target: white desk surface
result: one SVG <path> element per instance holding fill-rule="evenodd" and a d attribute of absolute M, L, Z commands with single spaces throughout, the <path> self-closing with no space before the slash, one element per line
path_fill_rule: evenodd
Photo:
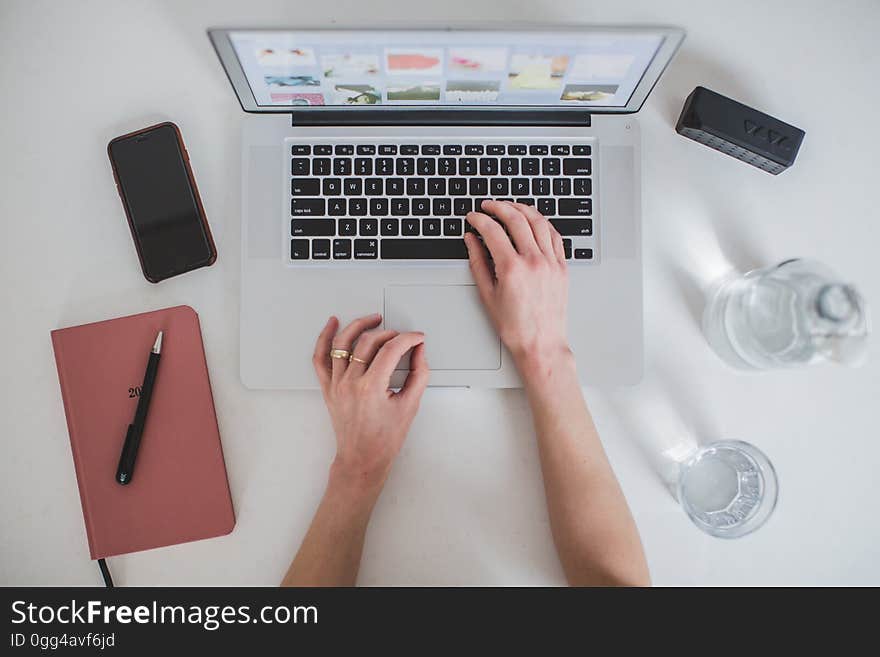
<path fill-rule="evenodd" d="M 246 391 L 238 376 L 240 109 L 204 32 L 208 26 L 360 25 L 391 16 L 410 24 L 482 23 L 514 16 L 525 21 L 678 24 L 689 30 L 686 43 L 643 109 L 646 377 L 630 389 L 585 391 L 600 432 L 639 526 L 656 585 L 880 584 L 880 528 L 875 479 L 880 452 L 877 405 L 880 394 L 880 339 L 873 342 L 869 364 L 858 371 L 826 366 L 756 375 L 738 374 L 721 363 L 703 341 L 697 322 L 702 286 L 729 267 L 749 268 L 796 256 L 816 257 L 834 267 L 880 309 L 877 129 L 880 6 L 875 2 L 738 2 L 642 1 L 434 2 L 142 1 L 53 2 L 4 0 L 0 6 L 0 83 L 3 95 L 0 166 L 2 386 L 0 390 L 0 584 L 99 585 L 101 576 L 89 557 L 49 334 L 55 328 L 186 303 L 199 311 L 238 523 L 230 536 L 112 559 L 116 580 L 131 585 L 269 585 L 278 583 L 303 535 L 323 488 L 334 443 L 319 393 Z M 370 524 L 359 582 L 366 585 L 553 585 L 565 582 L 551 542 L 529 412 L 522 391 L 429 390 Z M 112 136 L 164 119 L 175 120 L 183 131 L 220 255 L 217 265 L 153 286 L 142 279 L 104 150 Z M 780 500 L 775 516 L 759 532 L 734 542 L 709 538 L 690 524 L 656 473 L 657 456 L 683 440 L 732 438 L 754 442 L 773 459 L 781 480 Z M 807 136 L 795 167 L 776 178 L 678 136 L 672 129 L 686 95 L 700 83 L 806 129 Z"/>

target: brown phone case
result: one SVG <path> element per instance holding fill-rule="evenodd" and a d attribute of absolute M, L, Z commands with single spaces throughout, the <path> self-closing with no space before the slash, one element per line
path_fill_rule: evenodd
<path fill-rule="evenodd" d="M 143 275 L 149 282 L 154 283 L 203 267 L 209 266 L 215 263 L 217 258 L 217 251 L 198 189 L 190 164 L 189 157 L 179 127 L 172 122 L 167 121 L 116 137 L 108 143 L 107 150 L 117 190 L 124 209 Z M 187 175 L 197 206 L 200 218 L 209 245 L 210 255 L 207 261 L 196 263 L 192 266 L 168 276 L 161 278 L 154 278 L 149 275 L 146 269 L 142 250 L 128 205 L 121 188 L 117 168 L 112 156 L 111 147 L 116 142 L 131 138 L 166 126 L 172 127 L 175 133 Z"/>

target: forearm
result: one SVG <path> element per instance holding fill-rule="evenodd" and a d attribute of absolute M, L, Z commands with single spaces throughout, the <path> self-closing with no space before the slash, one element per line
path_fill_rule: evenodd
<path fill-rule="evenodd" d="M 526 357 L 518 359 L 533 415 L 554 541 L 569 583 L 575 585 L 632 584 L 649 584 L 647 567 L 637 530 L 622 492 L 605 454 L 582 394 L 572 354 L 565 348 L 547 358 Z"/>
<path fill-rule="evenodd" d="M 282 582 L 282 586 L 354 586 L 357 578 L 365 536 L 372 510 L 382 487 L 366 489 L 339 475 L 332 468 L 326 490 L 304 539 Z"/>

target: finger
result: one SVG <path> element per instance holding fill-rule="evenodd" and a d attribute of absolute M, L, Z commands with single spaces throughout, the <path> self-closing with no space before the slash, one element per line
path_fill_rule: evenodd
<path fill-rule="evenodd" d="M 539 248 L 529 221 L 525 215 L 510 202 L 490 201 L 483 203 L 483 207 L 500 220 L 507 229 L 519 253 L 524 255 L 538 252 Z"/>
<path fill-rule="evenodd" d="M 413 404 L 417 406 L 427 386 L 430 376 L 430 372 L 425 353 L 425 343 L 419 344 L 413 349 L 410 364 L 410 369 L 405 382 L 400 391 L 395 394 L 395 398 L 406 404 Z"/>
<path fill-rule="evenodd" d="M 364 373 L 380 348 L 387 342 L 398 335 L 399 331 L 389 330 L 376 330 L 364 332 L 361 336 L 356 344 L 352 353 L 354 358 L 350 361 L 345 373 L 344 378 L 349 379 Z M 356 358 L 360 360 L 353 360 Z"/>
<path fill-rule="evenodd" d="M 489 266 L 487 254 L 483 245 L 477 237 L 471 233 L 466 233 L 464 237 L 465 242 L 468 252 L 471 271 L 479 293 L 484 304 L 488 304 L 494 285 L 494 277 Z"/>
<path fill-rule="evenodd" d="M 333 341 L 331 348 L 351 351 L 353 345 L 356 339 L 366 330 L 376 327 L 381 321 L 381 315 L 377 314 L 367 316 L 358 318 L 354 320 L 341 331 L 337 335 Z M 331 358 L 332 364 L 332 374 L 331 381 L 337 382 L 345 371 L 348 365 L 348 360 L 341 358 Z"/>
<path fill-rule="evenodd" d="M 559 263 L 564 265 L 566 261 L 565 258 L 565 250 L 562 236 L 551 223 L 551 237 L 553 244 L 553 248 L 556 258 Z"/>
<path fill-rule="evenodd" d="M 479 212 L 471 212 L 466 215 L 466 220 L 478 231 L 496 264 L 502 265 L 517 255 L 512 243 L 500 224 L 486 214 Z"/>
<path fill-rule="evenodd" d="M 389 386 L 391 377 L 395 369 L 405 354 L 415 346 L 424 342 L 425 336 L 420 332 L 401 333 L 387 342 L 381 347 L 368 368 L 366 376 L 373 377 L 387 387 Z"/>
<path fill-rule="evenodd" d="M 335 316 L 331 316 L 321 331 L 317 339 L 313 356 L 313 365 L 323 392 L 326 392 L 331 379 L 331 366 L 329 354 L 331 347 L 333 337 L 336 333 L 339 324 L 338 320 Z"/>
<path fill-rule="evenodd" d="M 549 257 L 554 257 L 554 251 L 553 247 L 550 222 L 534 207 L 523 204 L 515 203 L 514 207 L 524 215 L 528 223 L 533 236 L 534 241 L 542 252 Z"/>

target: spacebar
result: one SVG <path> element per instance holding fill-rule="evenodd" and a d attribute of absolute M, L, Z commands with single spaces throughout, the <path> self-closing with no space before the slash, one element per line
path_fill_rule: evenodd
<path fill-rule="evenodd" d="M 423 260 L 438 259 L 467 259 L 468 255 L 464 240 L 459 238 L 437 239 L 386 239 L 380 240 L 381 258 L 394 260 L 407 259 L 419 259 Z"/>

